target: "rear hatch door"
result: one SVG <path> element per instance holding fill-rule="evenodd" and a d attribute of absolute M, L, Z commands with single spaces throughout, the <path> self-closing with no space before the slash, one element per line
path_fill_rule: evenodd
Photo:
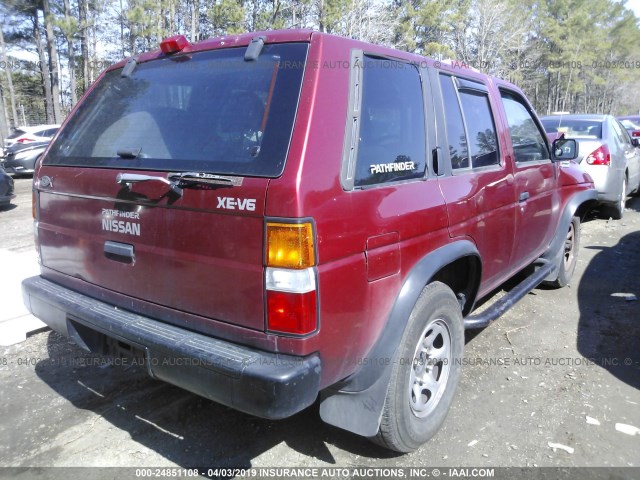
<path fill-rule="evenodd" d="M 244 61 L 244 47 L 185 54 L 141 63 L 127 76 L 119 69 L 107 72 L 65 125 L 44 160 L 36 180 L 39 196 L 38 236 L 42 263 L 45 267 L 114 292 L 170 308 L 258 330 L 264 330 L 263 244 L 264 208 L 269 179 L 282 174 L 295 117 L 307 47 L 306 43 L 266 45 L 257 60 Z"/>

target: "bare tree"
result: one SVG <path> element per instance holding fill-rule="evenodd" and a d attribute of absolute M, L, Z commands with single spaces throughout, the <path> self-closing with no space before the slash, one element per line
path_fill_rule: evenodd
<path fill-rule="evenodd" d="M 49 65 L 45 58 L 45 54 L 42 43 L 38 10 L 34 8 L 32 17 L 33 27 L 33 31 L 39 62 L 39 66 L 44 96 L 44 100 L 47 123 L 54 123 L 53 101 Z"/>
<path fill-rule="evenodd" d="M 49 3 L 49 0 L 42 0 L 42 9 L 43 13 L 45 30 L 51 82 L 51 86 L 52 102 L 54 122 L 61 122 L 63 118 L 61 110 L 58 68 L 57 57 L 58 59 L 55 34 L 53 28 L 52 16 Z"/>
<path fill-rule="evenodd" d="M 79 29 L 81 49 L 82 65 L 82 91 L 83 93 L 88 89 L 90 84 L 89 77 L 89 56 L 88 37 L 87 33 L 88 27 L 88 0 L 78 0 Z"/>
<path fill-rule="evenodd" d="M 65 22 L 63 30 L 67 43 L 68 53 L 68 63 L 70 84 L 69 84 L 71 103 L 72 106 L 77 103 L 76 82 L 75 65 L 75 54 L 73 40 L 73 34 L 76 30 L 76 24 L 71 14 L 70 0 L 64 0 L 64 8 Z"/>
<path fill-rule="evenodd" d="M 13 83 L 11 68 L 6 55 L 5 49 L 4 36 L 1 27 L 0 30 L 0 59 L 4 64 L 5 68 L 4 68 L 7 80 L 7 87 L 9 91 L 9 97 L 11 108 L 12 120 L 12 124 L 14 127 L 18 125 L 18 121 L 16 104 L 15 93 Z"/>

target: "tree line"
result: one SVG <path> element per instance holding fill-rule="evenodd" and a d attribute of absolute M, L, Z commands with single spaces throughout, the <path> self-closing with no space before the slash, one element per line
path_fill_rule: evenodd
<path fill-rule="evenodd" d="M 288 28 L 309 28 L 385 45 L 478 69 L 513 82 L 523 88 L 540 114 L 558 111 L 623 114 L 640 112 L 640 21 L 620 0 L 215 0 L 4 0 L 0 7 L 0 97 L 0 134 L 5 135 L 9 127 L 30 123 L 59 123 L 105 67 L 121 59 L 142 51 L 156 49 L 163 38 L 180 33 L 193 42 L 216 36 L 251 31 Z M 30 52 L 32 60 L 17 59 L 11 52 Z"/>

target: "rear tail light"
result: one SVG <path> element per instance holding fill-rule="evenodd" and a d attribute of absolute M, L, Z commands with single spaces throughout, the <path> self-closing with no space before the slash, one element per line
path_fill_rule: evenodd
<path fill-rule="evenodd" d="M 636 138 L 640 138 L 640 130 L 636 130 L 632 132 L 632 137 Z"/>
<path fill-rule="evenodd" d="M 314 253 L 313 230 L 311 223 L 302 223 L 298 224 L 290 223 L 273 223 L 269 222 L 266 227 L 267 257 L 267 266 L 285 268 L 298 269 L 302 269 L 315 265 Z"/>
<path fill-rule="evenodd" d="M 315 269 L 315 252 L 313 228 L 311 223 L 293 223 L 267 222 L 266 227 L 266 259 L 265 280 L 267 315 L 267 331 L 292 335 L 304 335 L 314 332 L 317 328 L 317 287 Z"/>
<path fill-rule="evenodd" d="M 267 323 L 268 330 L 278 332 L 299 335 L 304 335 L 315 331 L 317 326 L 317 316 L 316 312 L 317 306 L 315 273 L 313 268 L 302 270 L 277 269 L 268 267 L 266 271 Z"/>
<path fill-rule="evenodd" d="M 33 221 L 34 237 L 34 241 L 36 250 L 37 258 L 38 263 L 41 264 L 41 255 L 39 239 L 39 218 L 40 214 L 39 195 L 38 191 L 34 188 L 32 191 L 32 215 L 34 222 Z"/>
<path fill-rule="evenodd" d="M 38 212 L 37 205 L 37 193 L 35 189 L 33 189 L 32 192 L 32 216 L 34 221 L 38 221 L 37 214 L 37 210 Z"/>
<path fill-rule="evenodd" d="M 16 140 L 17 143 L 27 143 L 31 141 L 31 139 L 22 137 Z"/>
<path fill-rule="evenodd" d="M 607 145 L 603 145 L 586 157 L 586 162 L 591 165 L 604 165 L 608 166 L 611 162 L 610 152 Z"/>

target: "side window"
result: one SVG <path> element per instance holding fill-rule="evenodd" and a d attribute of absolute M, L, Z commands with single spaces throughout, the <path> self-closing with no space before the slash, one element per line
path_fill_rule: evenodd
<path fill-rule="evenodd" d="M 393 60 L 365 57 L 362 82 L 363 87 L 358 148 L 354 186 L 363 186 L 421 177 L 425 174 L 426 159 L 424 110 L 420 75 L 418 69 L 411 65 Z"/>
<path fill-rule="evenodd" d="M 469 149 L 471 158 L 472 168 L 478 168 L 499 164 L 499 158 L 497 144 L 497 136 L 494 122 L 490 107 L 488 96 L 483 93 L 460 91 L 460 99 L 467 128 Z"/>
<path fill-rule="evenodd" d="M 501 94 L 509 128 L 510 135 L 513 147 L 515 159 L 517 163 L 541 161 L 550 159 L 550 155 L 545 141 L 543 135 L 534 121 L 532 116 L 529 110 L 517 95 L 502 91 Z"/>
<path fill-rule="evenodd" d="M 625 129 L 621 127 L 621 125 L 615 120 L 614 120 L 610 123 L 612 123 L 615 133 L 619 140 L 621 145 L 630 144 L 630 139 L 629 141 L 628 135 Z"/>
<path fill-rule="evenodd" d="M 444 105 L 446 125 L 446 132 L 449 148 L 449 152 L 453 169 L 461 169 L 470 167 L 470 162 L 467 144 L 467 140 L 461 111 L 452 77 L 440 74 L 440 81 Z"/>

